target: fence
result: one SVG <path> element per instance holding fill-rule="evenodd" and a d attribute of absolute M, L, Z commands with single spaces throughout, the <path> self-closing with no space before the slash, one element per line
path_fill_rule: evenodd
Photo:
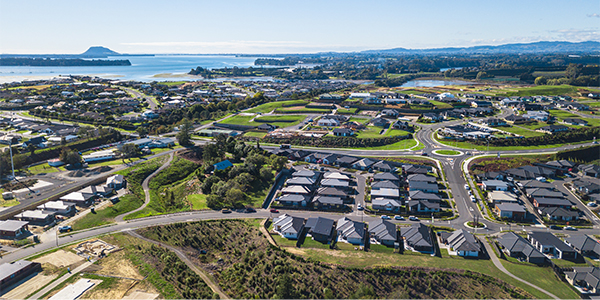
<path fill-rule="evenodd" d="M 273 198 L 275 193 L 279 188 L 282 184 L 285 179 L 291 172 L 291 170 L 289 169 L 284 168 L 279 172 L 275 178 L 274 184 L 272 186 L 263 203 L 262 208 L 266 209 L 267 208 L 268 208 Z"/>

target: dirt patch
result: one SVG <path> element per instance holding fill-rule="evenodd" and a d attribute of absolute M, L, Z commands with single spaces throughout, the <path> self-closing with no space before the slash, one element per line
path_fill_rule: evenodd
<path fill-rule="evenodd" d="M 106 287 L 102 288 L 97 284 L 89 290 L 84 293 L 80 298 L 83 299 L 121 299 L 130 288 L 132 286 L 137 282 L 133 280 L 118 279 L 111 284 L 110 287 Z"/>
<path fill-rule="evenodd" d="M 116 250 L 116 247 L 98 239 L 92 240 L 81 243 L 72 249 L 79 254 L 98 256 L 105 255 Z"/>
<path fill-rule="evenodd" d="M 139 273 L 137 269 L 129 260 L 124 257 L 124 252 L 116 252 L 103 259 L 99 260 L 97 264 L 100 268 L 95 273 L 99 275 L 106 275 L 122 277 L 136 279 L 141 280 L 144 278 Z"/>
<path fill-rule="evenodd" d="M 112 170 L 113 168 L 109 166 L 101 166 L 91 169 L 80 169 L 72 171 L 66 174 L 67 176 L 72 177 L 88 177 L 101 174 Z"/>
<path fill-rule="evenodd" d="M 202 157 L 202 148 L 198 147 L 192 147 L 194 148 L 184 150 L 177 152 L 178 156 L 187 160 L 200 164 L 203 162 Z"/>
<path fill-rule="evenodd" d="M 11 191 L 17 189 L 21 189 L 34 186 L 38 181 L 37 179 L 31 179 L 27 180 L 22 180 L 17 182 L 17 181 L 7 183 L 2 186 L 4 190 L 9 191 Z"/>
<path fill-rule="evenodd" d="M 58 276 L 56 275 L 43 275 L 42 273 L 38 273 L 38 274 L 30 278 L 26 281 L 22 283 L 17 287 L 11 290 L 7 293 L 2 296 L 3 298 L 8 299 L 23 299 L 37 290 L 44 286 Z"/>
<path fill-rule="evenodd" d="M 139 291 L 135 291 L 124 297 L 122 298 L 125 299 L 154 299 L 158 298 L 159 294 L 154 293 L 150 293 Z"/>
<path fill-rule="evenodd" d="M 53 265 L 57 267 L 63 267 L 71 265 L 84 260 L 85 259 L 73 253 L 62 250 L 58 250 L 58 251 L 41 257 L 34 260 L 34 262 L 44 263 L 48 263 Z"/>

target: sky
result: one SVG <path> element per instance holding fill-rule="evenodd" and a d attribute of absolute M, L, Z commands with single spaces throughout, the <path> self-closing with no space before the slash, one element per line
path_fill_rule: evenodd
<path fill-rule="evenodd" d="M 352 0 L 334 1 L 270 1 L 256 0 L 180 1 L 124 0 L 116 1 L 34 0 L 26 1 L 0 0 L 0 54 L 72 54 L 81 53 L 91 46 L 104 46 L 120 53 L 239 53 L 258 54 L 281 53 L 310 53 L 330 51 L 344 52 L 402 47 L 414 49 L 526 43 L 541 41 L 600 41 L 600 0 L 525 0 L 511 1 L 464 0 L 356 1 Z"/>

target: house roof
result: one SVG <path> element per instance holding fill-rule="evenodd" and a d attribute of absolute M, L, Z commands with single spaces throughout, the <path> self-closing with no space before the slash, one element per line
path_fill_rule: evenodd
<path fill-rule="evenodd" d="M 388 180 L 384 180 L 382 181 L 378 181 L 371 184 L 371 188 L 374 189 L 387 188 L 396 189 L 400 188 L 398 184 Z"/>
<path fill-rule="evenodd" d="M 452 248 L 456 251 L 481 251 L 481 245 L 476 237 L 472 234 L 461 229 L 460 229 L 453 232 L 447 239 Z"/>
<path fill-rule="evenodd" d="M 309 218 L 306 223 L 305 227 L 309 228 L 311 233 L 313 233 L 327 236 L 331 235 L 335 221 L 334 220 L 321 217 L 316 217 L 318 218 Z"/>
<path fill-rule="evenodd" d="M 62 200 L 71 201 L 86 201 L 92 198 L 93 196 L 93 194 L 77 192 L 73 192 L 71 193 L 61 197 L 60 199 Z"/>
<path fill-rule="evenodd" d="M 33 264 L 40 264 L 38 263 L 24 260 L 20 260 L 12 263 L 5 263 L 0 265 L 0 282 L 4 281 L 8 278 L 12 276 L 19 271 L 24 269 Z"/>
<path fill-rule="evenodd" d="M 224 170 L 230 167 L 233 167 L 233 165 L 229 160 L 226 160 L 219 162 L 213 165 L 216 171 L 217 170 Z"/>
<path fill-rule="evenodd" d="M 388 204 L 393 207 L 397 207 L 398 208 L 402 206 L 400 202 L 396 200 L 379 197 L 381 198 L 376 198 L 372 199 L 372 206 L 387 206 Z"/>
<path fill-rule="evenodd" d="M 28 222 L 24 221 L 8 220 L 4 220 L 6 221 L 0 221 L 0 231 L 16 231 L 23 227 L 24 226 L 28 225 Z"/>
<path fill-rule="evenodd" d="M 312 202 L 315 203 L 325 204 L 332 205 L 341 205 L 343 204 L 343 200 L 339 197 L 319 196 L 317 196 L 313 198 Z"/>
<path fill-rule="evenodd" d="M 378 161 L 377 163 L 373 164 L 373 167 L 379 169 L 390 170 L 390 171 L 394 170 L 394 167 L 387 162 L 383 161 Z"/>
<path fill-rule="evenodd" d="M 399 197 L 399 189 L 381 188 L 382 189 L 375 190 L 371 190 L 371 196 L 374 197 Z"/>
<path fill-rule="evenodd" d="M 281 233 L 288 233 L 297 234 L 301 232 L 304 226 L 304 224 L 305 220 L 303 218 L 290 216 L 287 222 L 285 222 L 282 226 L 280 230 Z"/>
<path fill-rule="evenodd" d="M 561 207 L 545 207 L 540 209 L 544 214 L 547 214 L 553 217 L 568 218 L 578 217 L 579 215 L 580 214 L 574 211 L 567 210 Z"/>
<path fill-rule="evenodd" d="M 309 170 L 304 169 L 302 170 L 297 171 L 292 174 L 293 177 L 314 177 L 318 174 L 316 172 Z"/>
<path fill-rule="evenodd" d="M 566 241 L 574 247 L 581 250 L 582 251 L 593 251 L 599 254 L 600 256 L 600 242 L 599 242 L 595 239 L 587 235 L 573 235 L 565 239 Z"/>
<path fill-rule="evenodd" d="M 433 240 L 430 231 L 429 227 L 426 226 L 421 223 L 411 225 L 410 227 L 405 227 L 401 228 L 401 234 L 406 240 L 408 244 L 414 246 L 429 247 L 433 247 Z"/>
<path fill-rule="evenodd" d="M 496 204 L 497 209 L 498 209 L 501 211 L 522 212 L 526 212 L 526 208 L 523 206 L 519 204 L 511 203 L 498 203 L 499 204 Z"/>
<path fill-rule="evenodd" d="M 555 198 L 539 197 L 535 197 L 534 199 L 538 204 L 543 205 L 548 205 L 567 206 L 571 206 L 572 204 L 568 199 L 562 198 Z"/>
<path fill-rule="evenodd" d="M 45 219 L 49 216 L 52 216 L 56 214 L 53 212 L 44 211 L 40 210 L 27 210 L 15 216 L 18 218 L 40 219 Z"/>
<path fill-rule="evenodd" d="M 530 189 L 526 189 L 526 193 L 531 196 L 536 197 L 561 198 L 565 196 L 560 192 L 553 191 L 543 188 L 528 188 Z"/>
<path fill-rule="evenodd" d="M 299 185 L 291 185 L 286 187 L 285 186 L 282 190 L 282 193 L 303 194 L 309 194 L 311 191 L 308 187 Z"/>
<path fill-rule="evenodd" d="M 441 197 L 439 195 L 431 193 L 427 193 L 422 191 L 409 191 L 409 198 L 412 200 L 420 200 L 437 201 L 441 201 Z"/>
<path fill-rule="evenodd" d="M 354 221 L 346 217 L 343 217 L 337 221 L 336 229 L 343 239 L 354 238 L 363 238 L 365 235 L 366 227 L 366 223 Z"/>
<path fill-rule="evenodd" d="M 486 180 L 481 183 L 487 186 L 502 187 L 504 187 L 508 188 L 508 183 L 503 181 L 497 180 Z"/>
<path fill-rule="evenodd" d="M 380 172 L 382 173 L 378 173 L 374 174 L 373 179 L 377 181 L 381 181 L 385 180 L 392 181 L 399 181 L 399 177 L 396 175 L 391 173 L 385 172 Z"/>
<path fill-rule="evenodd" d="M 360 159 L 348 156 L 341 156 L 337 158 L 336 161 L 339 164 L 352 164 L 358 160 Z"/>
<path fill-rule="evenodd" d="M 550 232 L 537 231 L 533 231 L 528 234 L 528 236 L 543 245 L 551 245 L 563 252 L 574 252 L 575 250 L 566 244 Z"/>
<path fill-rule="evenodd" d="M 409 181 L 409 190 L 429 190 L 436 191 L 436 193 L 439 189 L 437 184 L 420 181 Z"/>
<path fill-rule="evenodd" d="M 414 207 L 420 205 L 425 207 L 429 209 L 440 209 L 440 203 L 438 202 L 433 202 L 426 200 L 409 200 L 407 204 L 410 207 Z"/>
<path fill-rule="evenodd" d="M 306 201 L 308 197 L 304 195 L 292 194 L 286 194 L 280 197 L 279 197 L 278 201 L 283 202 L 299 202 Z"/>
<path fill-rule="evenodd" d="M 534 257 L 532 258 L 539 257 L 537 258 L 545 257 L 541 252 L 536 249 L 526 240 L 522 237 L 518 235 L 513 232 L 508 232 L 498 238 L 498 242 L 509 251 L 514 254 L 515 252 L 524 254 L 527 257 Z"/>
<path fill-rule="evenodd" d="M 348 195 L 349 194 L 345 191 L 334 187 L 322 187 L 317 190 L 317 194 L 320 195 L 330 196 L 347 197 Z"/>
<path fill-rule="evenodd" d="M 437 181 L 435 177 L 422 174 L 410 174 L 412 175 L 408 175 L 407 179 L 409 182 L 412 181 L 431 182 L 435 182 Z"/>
<path fill-rule="evenodd" d="M 542 182 L 538 180 L 524 180 L 519 182 L 523 187 L 524 188 L 528 189 L 531 188 L 538 188 L 553 189 L 553 185 L 551 183 L 547 182 Z"/>
<path fill-rule="evenodd" d="M 376 162 L 372 160 L 367 158 L 365 158 L 358 161 L 353 164 L 354 165 L 361 167 L 369 167 L 375 163 Z"/>
<path fill-rule="evenodd" d="M 369 222 L 369 228 L 368 230 L 371 236 L 374 236 L 376 240 L 380 241 L 384 240 L 388 240 L 397 241 L 397 232 L 396 225 L 390 221 L 381 219 L 374 220 L 376 221 Z"/>
<path fill-rule="evenodd" d="M 315 182 L 315 180 L 309 177 L 295 177 L 288 179 L 285 183 L 289 185 L 313 185 Z"/>
<path fill-rule="evenodd" d="M 324 179 L 321 181 L 321 185 L 326 186 L 349 187 L 349 182 L 347 181 L 336 179 Z"/>
<path fill-rule="evenodd" d="M 340 173 L 341 172 L 328 172 L 324 174 L 323 178 L 328 179 L 349 180 L 350 180 L 350 177 L 348 175 Z"/>

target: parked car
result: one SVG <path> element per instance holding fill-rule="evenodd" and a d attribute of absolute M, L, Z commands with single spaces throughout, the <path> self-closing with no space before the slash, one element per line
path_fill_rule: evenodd
<path fill-rule="evenodd" d="M 589 202 L 588 201 L 587 206 L 591 207 L 595 207 L 598 205 L 594 202 Z"/>
<path fill-rule="evenodd" d="M 276 209 L 270 209 L 270 212 L 273 213 L 278 213 L 280 212 Z"/>
<path fill-rule="evenodd" d="M 247 207 L 245 210 L 246 213 L 252 213 L 257 211 L 255 209 L 251 207 Z"/>
<path fill-rule="evenodd" d="M 563 228 L 566 230 L 576 231 L 578 229 L 576 228 L 571 226 L 567 226 Z"/>
<path fill-rule="evenodd" d="M 419 218 L 415 216 L 409 216 L 409 220 L 412 221 L 419 221 Z"/>
<path fill-rule="evenodd" d="M 381 219 L 387 220 L 390 220 L 391 218 L 387 215 L 383 215 L 382 214 Z"/>
<path fill-rule="evenodd" d="M 405 220 L 405 218 L 401 216 L 397 215 L 393 217 L 395 218 L 393 219 L 398 220 Z"/>
<path fill-rule="evenodd" d="M 562 230 L 562 227 L 555 225 L 550 225 L 549 228 L 555 230 Z"/>
<path fill-rule="evenodd" d="M 231 213 L 233 211 L 229 210 L 231 209 L 225 208 L 221 210 L 221 212 L 227 214 L 227 213 Z"/>
<path fill-rule="evenodd" d="M 357 207 L 358 210 L 364 210 L 364 207 L 360 204 L 358 204 Z"/>
<path fill-rule="evenodd" d="M 72 227 L 70 226 L 60 226 L 58 229 L 60 233 L 68 232 L 72 231 Z"/>
<path fill-rule="evenodd" d="M 465 184 L 464 187 L 466 190 L 470 190 L 470 188 L 468 184 Z"/>
<path fill-rule="evenodd" d="M 472 202 L 477 202 L 476 198 L 472 195 L 471 194 L 470 198 Z"/>

